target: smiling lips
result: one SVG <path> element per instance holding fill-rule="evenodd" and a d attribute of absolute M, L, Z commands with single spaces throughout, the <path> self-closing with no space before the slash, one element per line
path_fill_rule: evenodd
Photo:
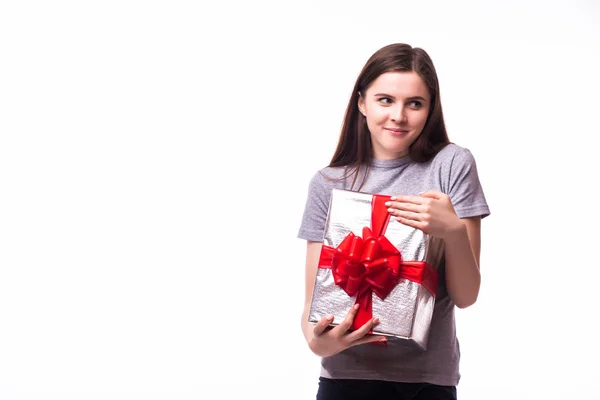
<path fill-rule="evenodd" d="M 384 128 L 385 130 L 389 132 L 393 135 L 403 135 L 409 132 L 405 129 L 393 128 Z"/>

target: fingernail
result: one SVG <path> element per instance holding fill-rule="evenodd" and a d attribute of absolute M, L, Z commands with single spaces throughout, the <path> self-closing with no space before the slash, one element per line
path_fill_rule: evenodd
<path fill-rule="evenodd" d="M 383 338 L 379 340 L 379 342 L 386 343 L 387 343 L 387 338 Z"/>
<path fill-rule="evenodd" d="M 334 316 L 332 315 L 328 317 L 327 316 L 327 320 L 332 321 L 334 318 Z"/>
<path fill-rule="evenodd" d="M 356 311 L 359 307 L 359 304 L 358 303 L 354 305 L 354 309 L 356 309 Z"/>
<path fill-rule="evenodd" d="M 395 210 L 392 208 L 388 208 L 387 210 L 388 212 L 392 212 Z"/>
<path fill-rule="evenodd" d="M 390 199 L 391 200 L 393 201 L 396 200 L 396 196 L 391 196 Z"/>
<path fill-rule="evenodd" d="M 391 204 L 391 202 L 389 201 L 384 203 L 386 207 L 387 206 L 390 206 Z"/>
<path fill-rule="evenodd" d="M 378 324 L 380 322 L 379 318 L 374 318 L 373 322 L 374 324 Z"/>

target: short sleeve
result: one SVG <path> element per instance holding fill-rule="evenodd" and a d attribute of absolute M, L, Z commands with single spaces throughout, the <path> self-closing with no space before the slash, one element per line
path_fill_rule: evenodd
<path fill-rule="evenodd" d="M 331 188 L 325 184 L 325 179 L 320 170 L 312 178 L 309 184 L 306 202 L 300 228 L 298 234 L 298 238 L 313 241 L 322 242 L 323 238 L 328 211 L 331 192 Z"/>
<path fill-rule="evenodd" d="M 477 170 L 476 162 L 471 152 L 465 148 L 462 148 L 453 155 L 449 177 L 448 193 L 457 214 L 460 218 L 474 217 L 479 216 L 483 218 L 491 214 L 480 182 Z"/>

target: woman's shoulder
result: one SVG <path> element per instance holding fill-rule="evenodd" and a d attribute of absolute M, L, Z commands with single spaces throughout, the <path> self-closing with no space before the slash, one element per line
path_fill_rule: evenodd
<path fill-rule="evenodd" d="M 456 165 L 473 164 L 475 161 L 474 157 L 471 151 L 467 148 L 459 145 L 455 143 L 449 143 L 436 154 L 432 161 L 435 163 L 439 163 L 443 165 Z"/>
<path fill-rule="evenodd" d="M 324 189 L 330 189 L 336 187 L 343 186 L 342 182 L 344 181 L 347 176 L 347 169 L 344 167 L 333 167 L 327 166 L 319 169 L 315 172 L 311 179 L 311 186 L 318 186 Z"/>

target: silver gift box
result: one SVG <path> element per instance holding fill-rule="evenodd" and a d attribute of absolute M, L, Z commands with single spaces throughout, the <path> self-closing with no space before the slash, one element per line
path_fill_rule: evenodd
<path fill-rule="evenodd" d="M 426 351 L 430 324 L 434 308 L 435 298 L 424 286 L 406 279 L 400 279 L 399 282 L 384 300 L 372 293 L 372 316 L 380 318 L 380 323 L 373 329 L 373 333 L 410 341 Z M 336 248 L 350 232 L 358 236 L 362 235 L 363 227 L 371 227 L 372 194 L 333 189 L 325 229 L 323 245 Z M 425 261 L 435 269 L 440 263 L 443 256 L 443 240 L 428 235 L 419 230 L 402 224 L 391 217 L 384 235 L 400 252 L 404 261 Z M 336 285 L 330 268 L 318 268 L 309 315 L 309 322 L 316 323 L 324 316 L 333 315 L 334 319 L 331 325 L 336 326 L 343 320 L 356 301 L 356 296 L 349 296 L 340 286 Z"/>

